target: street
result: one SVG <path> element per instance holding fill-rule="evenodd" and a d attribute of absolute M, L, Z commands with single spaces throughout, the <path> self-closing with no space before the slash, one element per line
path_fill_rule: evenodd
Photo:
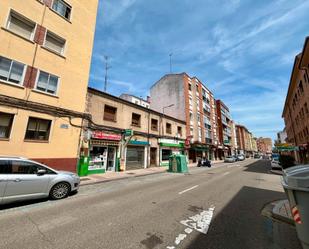
<path fill-rule="evenodd" d="M 262 216 L 261 211 L 264 205 L 272 201 L 286 198 L 280 183 L 280 176 L 269 173 L 270 167 L 270 161 L 249 159 L 244 161 L 228 164 L 217 164 L 210 168 L 190 168 L 190 174 L 180 174 L 164 173 L 80 187 L 79 193 L 61 201 L 40 201 L 23 205 L 19 204 L 2 207 L 0 211 L 1 234 L 0 247 L 8 249 L 18 248 L 89 248 L 124 249 L 143 248 L 147 249 L 160 248 L 217 249 L 248 248 L 252 249 L 265 248 L 269 249 L 290 248 L 296 249 L 301 248 L 294 228 L 286 224 L 274 222 Z"/>

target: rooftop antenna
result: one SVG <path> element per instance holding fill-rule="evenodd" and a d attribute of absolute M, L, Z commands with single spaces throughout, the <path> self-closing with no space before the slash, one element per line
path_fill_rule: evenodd
<path fill-rule="evenodd" d="M 172 57 L 173 53 L 171 53 L 169 54 L 170 60 L 170 73 L 172 73 Z"/>
<path fill-rule="evenodd" d="M 104 92 L 107 92 L 107 79 L 108 71 L 111 67 L 108 65 L 108 61 L 109 57 L 105 55 L 104 57 L 105 61 L 105 79 L 104 88 Z"/>

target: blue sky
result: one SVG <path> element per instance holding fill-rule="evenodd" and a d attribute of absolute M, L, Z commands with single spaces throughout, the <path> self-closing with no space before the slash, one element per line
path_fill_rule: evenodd
<path fill-rule="evenodd" d="M 308 34 L 309 20 L 309 0 L 215 0 L 100 0 L 89 85 L 98 89 L 102 90 L 104 85 L 104 55 L 108 55 L 110 66 L 108 80 L 108 92 L 117 96 L 124 92 L 144 97 L 148 95 L 150 86 L 164 75 L 169 72 L 169 53 L 173 53 L 173 73 L 187 72 L 189 75 L 198 77 L 214 94 L 216 98 L 221 99 L 229 106 L 234 120 L 244 125 L 257 136 L 268 136 L 274 138 L 279 130 L 283 129 L 284 125 L 281 115 L 295 55 L 301 52 L 305 38 Z"/>

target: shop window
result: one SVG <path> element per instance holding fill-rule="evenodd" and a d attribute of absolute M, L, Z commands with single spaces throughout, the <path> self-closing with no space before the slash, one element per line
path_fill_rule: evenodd
<path fill-rule="evenodd" d="M 172 125 L 170 123 L 166 123 L 166 133 L 168 134 L 172 134 Z"/>
<path fill-rule="evenodd" d="M 111 106 L 105 105 L 104 108 L 104 115 L 103 119 L 107 121 L 111 121 L 116 122 L 117 108 Z"/>
<path fill-rule="evenodd" d="M 20 15 L 13 11 L 11 11 L 8 21 L 7 25 L 7 29 L 18 35 L 30 40 L 32 40 L 34 36 L 35 26 L 36 26 L 34 22 L 30 21 L 26 18 Z"/>
<path fill-rule="evenodd" d="M 141 125 L 141 116 L 140 114 L 132 113 L 132 120 L 131 124 L 132 126 L 136 126 L 140 127 Z"/>
<path fill-rule="evenodd" d="M 49 138 L 51 123 L 51 121 L 49 120 L 42 119 L 30 117 L 28 121 L 28 123 L 25 138 L 27 140 L 34 140 L 47 141 Z"/>
<path fill-rule="evenodd" d="M 71 16 L 71 10 L 72 8 L 67 3 L 62 0 L 54 0 L 52 7 L 53 10 L 57 12 L 57 13 L 65 18 L 65 19 L 70 20 Z"/>
<path fill-rule="evenodd" d="M 182 127 L 180 126 L 177 127 L 177 132 L 180 137 L 182 136 Z"/>
<path fill-rule="evenodd" d="M 172 154 L 172 150 L 170 150 L 162 149 L 162 161 L 166 161 L 170 159 L 169 158 Z"/>
<path fill-rule="evenodd" d="M 155 119 L 151 119 L 151 130 L 156 131 L 158 131 L 158 120 Z"/>
<path fill-rule="evenodd" d="M 3 57 L 0 56 L 0 80 L 16 84 L 21 84 L 21 83 L 23 79 L 25 69 L 25 65 L 16 61 L 11 60 L 7 58 Z"/>
<path fill-rule="evenodd" d="M 11 130 L 14 116 L 13 114 L 9 114 L 0 112 L 0 139 L 3 138 L 7 139 L 8 138 L 10 137 Z"/>
<path fill-rule="evenodd" d="M 54 34 L 49 31 L 46 34 L 46 36 L 44 46 L 45 47 L 59 54 L 63 55 L 66 41 L 62 38 Z"/>

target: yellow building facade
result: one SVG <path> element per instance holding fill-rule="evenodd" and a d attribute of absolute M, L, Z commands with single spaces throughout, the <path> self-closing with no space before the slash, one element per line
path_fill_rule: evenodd
<path fill-rule="evenodd" d="M 78 157 L 81 131 L 80 127 L 85 116 L 84 112 L 94 36 L 98 0 L 85 1 L 73 0 L 23 0 L 2 0 L 0 4 L 0 35 L 1 39 L 0 54 L 0 155 L 21 156 L 33 159 L 59 169 L 75 171 Z"/>

